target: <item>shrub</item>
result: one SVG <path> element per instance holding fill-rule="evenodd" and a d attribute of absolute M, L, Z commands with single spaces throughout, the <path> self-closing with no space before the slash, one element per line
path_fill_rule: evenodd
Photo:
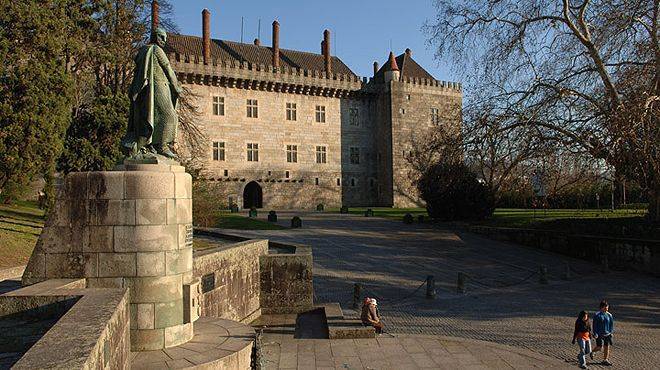
<path fill-rule="evenodd" d="M 218 184 L 203 180 L 193 181 L 193 223 L 198 226 L 209 227 L 215 227 L 218 217 L 219 211 L 226 209 L 226 203 L 223 202 L 224 196 L 223 190 Z"/>
<path fill-rule="evenodd" d="M 324 205 L 321 203 L 316 206 L 316 210 L 320 212 L 324 211 Z"/>
<path fill-rule="evenodd" d="M 414 222 L 414 218 L 411 213 L 406 213 L 403 217 L 403 222 L 406 224 L 412 224 Z"/>
<path fill-rule="evenodd" d="M 485 185 L 479 182 L 475 175 L 471 172 L 467 166 L 461 163 L 445 163 L 441 162 L 430 166 L 421 177 L 417 185 L 422 198 L 426 203 L 429 216 L 433 218 L 447 221 L 460 220 L 480 220 L 491 216 L 494 210 L 494 198 Z"/>

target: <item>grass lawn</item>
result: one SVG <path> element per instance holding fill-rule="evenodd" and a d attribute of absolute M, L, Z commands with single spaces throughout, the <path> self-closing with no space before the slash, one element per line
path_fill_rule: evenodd
<path fill-rule="evenodd" d="M 35 203 L 31 202 L 16 202 L 14 205 L 8 205 L 0 204 L 0 269 L 26 264 L 30 256 L 35 245 L 44 223 L 44 211 L 39 209 Z"/>
<path fill-rule="evenodd" d="M 222 211 L 218 213 L 215 227 L 225 229 L 252 230 L 274 230 L 285 229 L 282 226 L 262 220 L 246 217 L 238 213 L 232 213 L 228 211 Z"/>

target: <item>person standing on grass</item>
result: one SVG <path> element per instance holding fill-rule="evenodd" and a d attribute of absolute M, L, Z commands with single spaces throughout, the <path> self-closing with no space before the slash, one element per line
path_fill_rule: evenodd
<path fill-rule="evenodd" d="M 364 326 L 373 326 L 377 334 L 381 334 L 384 326 L 379 316 L 377 308 L 377 303 L 376 299 L 366 297 L 364 301 L 362 308 L 361 315 L 361 320 Z"/>
<path fill-rule="evenodd" d="M 589 317 L 587 311 L 581 311 L 579 314 L 575 323 L 575 328 L 573 337 L 572 344 L 578 343 L 580 349 L 580 353 L 578 355 L 579 367 L 582 369 L 587 369 L 586 362 L 586 355 L 591 353 L 591 343 L 590 338 L 591 330 L 591 326 L 589 322 Z"/>
<path fill-rule="evenodd" d="M 613 316 L 609 311 L 609 306 L 607 300 L 602 300 L 599 305 L 600 311 L 593 316 L 593 330 L 597 345 L 591 353 L 591 360 L 593 357 L 594 353 L 603 350 L 604 359 L 602 365 L 610 366 L 613 364 L 608 360 L 611 353 L 612 340 L 612 336 L 614 329 L 614 321 Z"/>

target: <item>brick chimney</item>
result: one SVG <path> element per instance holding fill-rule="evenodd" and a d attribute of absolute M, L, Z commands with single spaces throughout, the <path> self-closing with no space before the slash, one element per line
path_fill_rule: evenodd
<path fill-rule="evenodd" d="M 373 66 L 373 72 L 374 76 L 376 75 L 379 69 L 379 63 L 376 61 L 374 61 Z"/>
<path fill-rule="evenodd" d="M 152 26 L 151 30 L 152 34 L 154 34 L 159 25 L 159 4 L 157 0 L 153 0 L 151 4 L 151 26 Z"/>
<path fill-rule="evenodd" d="M 280 61 L 279 34 L 279 30 L 280 26 L 279 23 L 276 19 L 272 24 L 272 64 L 275 69 L 279 70 L 280 65 Z"/>
<path fill-rule="evenodd" d="M 203 36 L 203 58 L 204 64 L 208 64 L 210 61 L 210 50 L 211 46 L 210 39 L 210 11 L 205 8 L 202 12 L 202 18 L 203 28 L 202 32 Z"/>
<path fill-rule="evenodd" d="M 326 29 L 324 32 L 324 40 L 322 44 L 323 46 L 323 52 L 325 64 L 325 70 L 328 75 L 332 72 L 332 62 L 330 50 L 331 45 L 330 44 L 330 31 Z"/>
<path fill-rule="evenodd" d="M 254 45 L 259 46 L 261 45 L 259 38 L 255 38 L 254 41 Z"/>

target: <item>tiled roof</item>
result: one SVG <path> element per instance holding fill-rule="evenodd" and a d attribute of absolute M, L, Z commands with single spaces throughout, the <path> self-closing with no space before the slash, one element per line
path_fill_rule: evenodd
<path fill-rule="evenodd" d="M 222 40 L 211 39 L 211 47 L 210 54 L 212 59 L 227 61 L 232 60 L 240 62 L 245 61 L 254 64 L 270 65 L 272 62 L 272 48 L 268 47 Z M 318 54 L 284 49 L 280 49 L 280 65 L 295 68 L 323 71 L 325 69 L 324 58 L 322 54 Z M 201 37 L 175 34 L 169 34 L 165 50 L 168 53 L 175 53 L 193 55 L 198 55 L 201 60 L 203 44 Z M 356 76 L 339 58 L 332 56 L 332 73 Z"/>
<path fill-rule="evenodd" d="M 435 80 L 433 76 L 422 67 L 410 56 L 406 52 L 394 58 L 398 67 L 402 79 L 411 78 Z M 391 64 L 388 60 L 379 70 L 374 77 L 377 79 L 382 79 L 385 72 L 391 70 Z"/>

